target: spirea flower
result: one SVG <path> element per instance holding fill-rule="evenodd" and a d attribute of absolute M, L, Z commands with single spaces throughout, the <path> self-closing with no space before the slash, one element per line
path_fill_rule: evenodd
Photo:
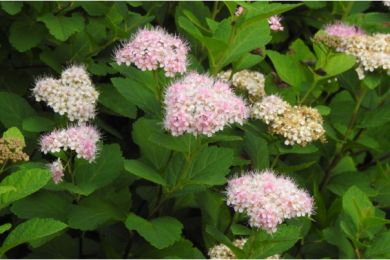
<path fill-rule="evenodd" d="M 230 248 L 223 244 L 218 244 L 209 249 L 208 254 L 211 260 L 212 259 L 237 259 L 233 252 L 230 249 Z M 232 242 L 234 246 L 239 247 L 237 248 L 243 249 L 248 239 L 246 238 L 238 238 L 240 239 L 236 239 Z M 280 255 L 275 255 L 273 256 L 268 257 L 265 259 L 280 259 Z"/>
<path fill-rule="evenodd" d="M 302 216 L 309 216 L 313 214 L 313 199 L 305 190 L 299 189 L 295 183 L 290 178 L 282 176 L 278 176 L 270 170 L 259 172 L 248 172 L 239 177 L 229 180 L 227 188 L 227 205 L 234 207 L 235 211 L 246 213 L 249 217 L 249 226 L 263 229 L 269 233 L 273 233 L 277 231 L 277 226 L 282 223 L 285 219 L 289 219 Z"/>
<path fill-rule="evenodd" d="M 390 74 L 390 34 L 379 34 L 381 33 L 370 35 L 364 34 L 361 29 L 355 29 L 358 27 L 352 26 L 349 30 L 345 29 L 344 35 L 350 35 L 348 36 L 344 36 L 333 34 L 326 33 L 324 34 L 319 33 L 315 36 L 315 40 L 323 42 L 330 47 L 334 48 L 336 51 L 345 53 L 353 56 L 357 59 L 359 66 L 358 75 L 360 79 L 364 79 L 364 72 L 371 72 L 380 68 Z M 333 31 L 328 29 L 326 32 Z M 356 30 L 355 34 L 352 30 Z"/>
<path fill-rule="evenodd" d="M 239 16 L 243 13 L 244 9 L 242 6 L 238 6 L 235 12 L 235 16 Z"/>
<path fill-rule="evenodd" d="M 33 90 L 36 101 L 43 101 L 57 113 L 61 115 L 66 115 L 70 121 L 78 121 L 79 123 L 86 122 L 95 117 L 96 103 L 99 95 L 92 83 L 89 76 L 84 67 L 80 66 L 72 66 L 63 71 L 60 79 L 49 78 L 43 78 L 37 81 Z"/>
<path fill-rule="evenodd" d="M 169 34 L 164 30 L 160 28 L 155 28 L 151 29 L 140 29 L 128 42 L 124 43 L 122 47 L 115 52 L 115 59 L 118 64 L 124 64 L 128 65 L 133 64 L 138 68 L 144 71 L 149 70 L 156 70 L 161 67 L 165 72 L 166 76 L 171 77 L 175 76 L 176 73 L 182 74 L 186 72 L 187 64 L 187 55 L 189 51 L 188 45 L 181 38 Z"/>
<path fill-rule="evenodd" d="M 256 119 L 260 119 L 262 120 L 267 124 L 269 124 L 275 120 L 286 111 L 286 109 L 291 106 L 290 105 L 277 95 L 271 95 L 267 96 L 265 96 L 262 100 L 254 103 L 251 108 L 251 116 Z"/>
<path fill-rule="evenodd" d="M 264 89 L 265 79 L 263 74 L 257 71 L 243 70 L 235 73 L 231 77 L 232 71 L 230 70 L 223 72 L 218 74 L 217 77 L 231 84 L 236 88 L 246 90 L 251 97 L 255 99 L 259 98 L 265 95 Z"/>
<path fill-rule="evenodd" d="M 274 15 L 275 16 L 271 16 L 268 20 L 268 23 L 270 27 L 271 30 L 274 31 L 283 31 L 284 29 L 284 28 L 281 23 L 282 18 L 280 16 Z"/>
<path fill-rule="evenodd" d="M 233 93 L 228 84 L 208 76 L 195 73 L 190 73 L 183 78 L 172 83 L 167 89 L 164 100 L 166 111 L 164 122 L 165 128 L 170 131 L 173 136 L 178 136 L 186 133 L 190 133 L 196 136 L 200 134 L 211 136 L 218 131 L 222 130 L 226 126 L 234 123 L 243 124 L 249 113 L 244 100 Z"/>
<path fill-rule="evenodd" d="M 382 1 L 384 5 L 390 9 L 390 1 L 389 0 L 386 0 Z"/>
<path fill-rule="evenodd" d="M 328 35 L 332 36 L 341 37 L 349 37 L 357 35 L 361 35 L 364 34 L 364 31 L 360 28 L 356 26 L 348 25 L 344 23 L 340 22 L 336 22 L 336 23 L 328 25 L 325 27 L 325 31 Z"/>
<path fill-rule="evenodd" d="M 60 159 L 57 159 L 59 160 L 53 162 L 49 165 L 49 169 L 50 169 L 52 175 L 52 179 L 55 184 L 58 184 L 63 181 L 64 171 L 64 169 L 62 163 Z"/>
<path fill-rule="evenodd" d="M 29 156 L 25 153 L 23 151 L 25 144 L 23 141 L 17 138 L 12 138 L 8 137 L 6 138 L 2 137 L 4 138 L 0 138 L 0 166 L 5 163 L 8 162 L 12 162 L 14 163 L 20 161 L 27 161 L 29 160 Z"/>
<path fill-rule="evenodd" d="M 100 134 L 94 127 L 85 125 L 75 126 L 60 130 L 56 130 L 48 134 L 43 136 L 40 141 L 41 151 L 45 154 L 49 152 L 52 153 L 59 152 L 62 150 L 66 151 L 68 149 L 76 152 L 78 158 L 82 158 L 91 162 L 96 158 L 97 153 L 98 149 L 97 144 L 100 138 Z"/>

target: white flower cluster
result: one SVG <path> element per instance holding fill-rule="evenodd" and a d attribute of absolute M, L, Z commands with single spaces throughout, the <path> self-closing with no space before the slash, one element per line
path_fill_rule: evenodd
<path fill-rule="evenodd" d="M 232 70 L 227 70 L 229 71 L 222 72 L 217 75 L 217 77 L 231 84 L 236 88 L 246 90 L 251 97 L 255 98 L 259 98 L 265 95 L 264 87 L 265 83 L 265 79 L 263 74 L 259 72 L 247 70 L 244 70 L 234 73 L 232 77 Z"/>
<path fill-rule="evenodd" d="M 260 101 L 253 104 L 251 110 L 251 116 L 256 119 L 260 119 L 270 126 L 271 132 L 282 136 L 286 139 L 284 144 L 289 145 L 297 144 L 304 146 L 309 143 L 318 140 L 325 141 L 325 131 L 323 127 L 323 119 L 316 109 L 304 106 L 291 106 L 281 98 L 275 95 L 265 97 Z"/>
<path fill-rule="evenodd" d="M 61 73 L 61 79 L 48 78 L 44 78 L 37 81 L 33 90 L 36 101 L 44 101 L 57 113 L 61 115 L 67 115 L 70 121 L 78 121 L 79 123 L 86 122 L 95 117 L 96 104 L 99 94 L 94 87 L 87 72 L 83 66 L 72 66 Z"/>
<path fill-rule="evenodd" d="M 236 259 L 236 257 L 232 251 L 231 252 L 230 248 L 223 244 L 218 244 L 211 248 L 210 249 L 208 253 L 210 259 Z M 243 249 L 245 244 L 246 243 L 248 239 L 246 238 L 239 238 L 241 239 L 236 239 L 233 241 L 233 245 L 241 249 Z M 272 256 L 265 258 L 267 259 L 280 259 L 280 255 L 274 255 Z"/>

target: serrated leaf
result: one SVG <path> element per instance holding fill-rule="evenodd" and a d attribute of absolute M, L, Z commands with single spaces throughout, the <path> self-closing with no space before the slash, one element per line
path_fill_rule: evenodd
<path fill-rule="evenodd" d="M 64 194 L 48 191 L 40 191 L 16 202 L 11 206 L 11 211 L 20 218 L 29 219 L 39 217 L 43 218 L 48 217 L 66 222 L 67 218 L 72 201 L 71 197 L 67 196 Z"/>
<path fill-rule="evenodd" d="M 20 141 L 25 145 L 25 140 L 23 135 L 20 130 L 16 127 L 12 127 L 6 130 L 3 134 L 3 138 L 6 139 L 16 139 Z"/>
<path fill-rule="evenodd" d="M 74 15 L 70 17 L 62 16 L 56 16 L 50 13 L 46 13 L 46 14 L 37 18 L 37 21 L 43 22 L 49 30 L 50 33 L 57 39 L 61 41 L 65 41 L 72 35 L 77 32 L 81 32 L 84 28 L 84 19 L 78 15 Z"/>
<path fill-rule="evenodd" d="M 9 40 L 12 45 L 20 52 L 24 52 L 29 50 L 34 47 L 38 46 L 39 43 L 43 40 L 45 35 L 45 31 L 44 27 L 40 24 L 28 19 L 21 19 L 17 20 L 11 25 L 10 30 Z"/>
<path fill-rule="evenodd" d="M 154 183 L 159 184 L 163 186 L 166 186 L 166 181 L 162 178 L 160 174 L 150 167 L 141 162 L 137 160 L 125 160 L 124 165 L 125 170 L 139 177 L 150 181 Z"/>
<path fill-rule="evenodd" d="M 6 238 L 0 250 L 0 255 L 2 255 L 10 249 L 24 243 L 31 242 L 41 239 L 59 232 L 68 226 L 62 222 L 55 220 L 47 218 L 36 218 L 24 222 L 20 224 L 13 230 L 11 232 Z"/>
<path fill-rule="evenodd" d="M 372 242 L 372 244 L 368 247 L 364 253 L 365 257 L 370 258 L 390 258 L 390 250 L 389 246 L 390 242 L 390 231 L 386 231 L 376 236 Z"/>
<path fill-rule="evenodd" d="M 44 186 L 45 186 L 51 177 L 51 175 L 48 169 L 25 169 L 14 172 L 2 180 L 0 186 L 14 186 L 17 190 L 7 192 L 0 195 L 0 208 L 3 208 L 9 204 L 20 199 L 29 195 L 37 191 Z"/>
<path fill-rule="evenodd" d="M 229 173 L 229 168 L 233 161 L 233 150 L 226 148 L 208 147 L 195 156 L 190 166 L 188 174 L 185 178 L 184 181 L 191 184 L 212 185 L 220 185 L 225 184 L 226 180 L 225 176 Z"/>
<path fill-rule="evenodd" d="M 269 167 L 269 156 L 268 145 L 265 139 L 262 138 L 258 136 L 256 136 L 250 132 L 246 132 L 245 134 L 244 145 L 244 149 L 251 159 L 253 168 L 256 169 L 260 170 L 265 169 Z"/>
<path fill-rule="evenodd" d="M 21 128 L 24 118 L 31 116 L 35 114 L 34 110 L 26 100 L 19 96 L 15 94 L 8 92 L 0 91 L 0 122 L 7 128 L 15 126 Z"/>
<path fill-rule="evenodd" d="M 154 219 L 150 221 L 144 219 L 132 213 L 130 213 L 127 218 L 125 223 L 126 227 L 130 230 L 135 230 L 146 240 L 155 247 L 159 249 L 162 249 L 174 244 L 176 241 L 180 240 L 182 230 L 183 226 L 179 221 L 174 218 L 170 217 L 162 217 Z"/>

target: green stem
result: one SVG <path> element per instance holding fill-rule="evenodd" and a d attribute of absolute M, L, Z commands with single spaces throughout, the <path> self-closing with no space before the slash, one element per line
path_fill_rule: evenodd
<path fill-rule="evenodd" d="M 350 133 L 351 132 L 356 121 L 359 110 L 364 97 L 368 89 L 364 88 L 363 89 L 361 93 L 357 98 L 355 107 L 350 120 L 346 131 L 342 139 L 342 144 L 340 148 L 340 151 L 336 153 L 335 154 L 328 165 L 328 167 L 326 168 L 324 177 L 320 185 L 320 191 L 321 191 L 329 180 L 331 176 L 331 172 L 332 170 L 343 157 L 346 150 L 346 142 Z M 362 133 L 360 132 L 357 134 L 359 135 Z"/>
<path fill-rule="evenodd" d="M 317 84 L 318 80 L 316 78 L 312 83 L 310 87 L 309 88 L 309 89 L 301 100 L 300 102 L 301 106 L 304 102 L 309 96 L 315 88 Z"/>
<path fill-rule="evenodd" d="M 5 171 L 5 167 L 7 163 L 8 160 L 6 160 L 3 164 L 0 170 L 0 174 L 4 172 Z"/>
<path fill-rule="evenodd" d="M 219 1 L 215 1 L 213 7 L 211 16 L 212 20 L 215 20 L 216 17 L 219 12 L 219 7 L 218 9 Z"/>

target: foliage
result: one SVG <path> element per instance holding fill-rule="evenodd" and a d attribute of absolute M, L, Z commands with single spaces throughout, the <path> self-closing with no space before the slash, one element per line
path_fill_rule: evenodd
<path fill-rule="evenodd" d="M 303 2 L 299 3 L 235 2 L 75 2 L 60 1 L 56 2 L 0 2 L 0 133 L 24 141 L 31 161 L 0 165 L 1 256 L 13 258 L 26 257 L 47 258 L 205 258 L 210 247 L 218 243 L 226 244 L 239 258 L 263 258 L 278 254 L 288 258 L 390 258 L 389 210 L 390 206 L 390 129 L 389 76 L 379 70 L 368 74 L 360 81 L 355 71 L 357 65 L 354 57 L 334 51 L 313 39 L 315 33 L 334 20 L 343 20 L 360 26 L 368 32 L 389 33 L 389 11 L 381 2 Z M 210 137 L 186 135 L 173 137 L 163 129 L 164 107 L 161 100 L 165 88 L 173 79 L 165 78 L 163 71 L 143 72 L 132 66 L 118 65 L 112 60 L 114 51 L 135 32 L 145 26 L 160 26 L 186 39 L 191 47 L 189 69 L 214 75 L 229 68 L 235 71 L 250 69 L 264 73 L 266 94 L 279 94 L 292 105 L 315 106 L 324 118 L 327 142 L 300 146 L 286 146 L 280 138 L 269 133 L 265 124 L 258 120 L 250 120 L 242 126 L 232 126 Z M 93 123 L 102 133 L 103 139 L 97 160 L 91 164 L 81 159 L 74 159 L 72 182 L 52 183 L 47 165 L 50 158 L 66 158 L 64 153 L 44 155 L 40 152 L 39 139 L 41 134 L 68 125 L 65 117 L 54 114 L 50 108 L 32 99 L 31 90 L 35 80 L 45 75 L 57 75 L 70 64 L 84 64 L 99 92 L 98 114 Z M 314 196 L 316 208 L 314 217 L 292 219 L 281 225 L 274 235 L 248 227 L 246 218 L 226 206 L 224 189 L 228 179 L 250 169 L 261 170 L 271 168 L 293 178 Z M 285 31 L 271 32 L 266 19 L 275 14 L 282 15 Z M 233 246 L 233 239 L 249 238 L 243 249 Z M 247 12 L 237 17 L 235 11 L 240 4 Z"/>

